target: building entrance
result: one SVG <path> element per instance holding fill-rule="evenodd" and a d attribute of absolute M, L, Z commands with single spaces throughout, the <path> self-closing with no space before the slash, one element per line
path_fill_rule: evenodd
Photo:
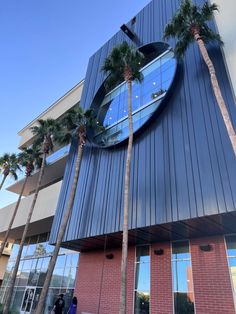
<path fill-rule="evenodd" d="M 25 289 L 25 290 L 21 306 L 20 310 L 20 314 L 26 314 L 31 313 L 32 308 L 35 294 L 36 288 L 36 287 L 27 286 Z"/>

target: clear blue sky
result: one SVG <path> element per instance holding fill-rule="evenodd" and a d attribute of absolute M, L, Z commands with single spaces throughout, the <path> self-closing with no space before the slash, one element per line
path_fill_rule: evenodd
<path fill-rule="evenodd" d="M 19 139 L 17 132 L 76 84 L 84 78 L 89 57 L 117 31 L 122 24 L 127 22 L 151 0 L 99 0 L 20 0 L 2 0 L 0 4 L 0 105 L 1 111 L 0 136 L 0 154 L 7 152 L 16 152 Z M 16 199 L 16 195 L 5 191 L 0 191 L 0 208 Z M 10 184 L 9 179 L 6 186 Z"/>

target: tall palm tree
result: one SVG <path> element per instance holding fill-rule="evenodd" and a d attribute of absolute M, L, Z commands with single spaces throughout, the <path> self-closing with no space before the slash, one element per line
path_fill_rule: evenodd
<path fill-rule="evenodd" d="M 40 146 L 42 151 L 42 161 L 40 169 L 37 183 L 34 196 L 32 202 L 24 229 L 20 244 L 18 253 L 13 271 L 10 279 L 10 283 L 6 299 L 3 310 L 3 314 L 9 314 L 10 305 L 17 273 L 24 244 L 35 205 L 38 195 L 41 184 L 46 163 L 46 158 L 49 153 L 53 150 L 53 138 L 59 130 L 59 124 L 55 120 L 51 119 L 46 120 L 38 120 L 38 125 L 31 128 L 32 132 L 36 137 L 34 144 L 36 146 Z"/>
<path fill-rule="evenodd" d="M 125 314 L 126 312 L 127 269 L 128 243 L 128 218 L 129 196 L 130 174 L 132 152 L 133 138 L 132 104 L 132 81 L 142 82 L 143 76 L 140 70 L 144 57 L 137 49 L 128 45 L 127 42 L 124 42 L 113 49 L 110 55 L 105 60 L 102 70 L 109 75 L 107 81 L 107 86 L 112 85 L 116 82 L 120 82 L 122 80 L 126 81 L 128 90 L 128 112 L 129 134 L 126 163 L 124 190 L 124 208 L 123 229 L 122 250 L 121 273 L 121 281 L 120 304 L 120 314 Z"/>
<path fill-rule="evenodd" d="M 217 4 L 212 4 L 204 3 L 202 7 L 194 5 L 191 0 L 183 0 L 179 9 L 174 16 L 169 24 L 166 25 L 164 33 L 164 38 L 177 37 L 177 43 L 175 49 L 176 56 L 179 58 L 183 56 L 189 45 L 193 42 L 197 43 L 203 58 L 209 71 L 212 87 L 220 110 L 235 154 L 236 156 L 236 136 L 234 128 L 232 124 L 228 110 L 223 99 L 216 75 L 214 66 L 208 54 L 205 44 L 212 42 L 218 42 L 219 44 L 223 44 L 219 34 L 212 31 L 206 23 L 214 18 L 214 11 L 218 10 Z"/>
<path fill-rule="evenodd" d="M 92 127 L 97 127 L 97 121 L 94 119 L 92 110 L 83 111 L 83 108 L 78 107 L 69 111 L 61 122 L 61 125 L 65 127 L 56 135 L 55 140 L 61 144 L 63 143 L 65 144 L 71 141 L 73 137 L 78 136 L 78 152 L 75 164 L 74 176 L 70 194 L 70 197 L 65 211 L 63 217 L 59 232 L 57 236 L 56 244 L 49 265 L 43 288 L 42 289 L 39 301 L 36 309 L 35 314 L 42 314 L 50 283 L 53 272 L 57 258 L 69 218 L 71 214 L 72 209 L 79 175 L 81 162 L 84 148 L 86 141 L 87 128 Z"/>
<path fill-rule="evenodd" d="M 10 154 L 6 153 L 1 157 L 0 158 L 0 167 L 3 177 L 2 181 L 0 185 L 0 190 L 1 190 L 7 177 L 10 175 L 16 180 L 18 179 L 17 172 L 20 168 L 18 164 L 17 155 L 15 154 Z"/>
<path fill-rule="evenodd" d="M 25 179 L 23 184 L 14 210 L 6 232 L 3 241 L 0 246 L 0 259 L 1 257 L 8 239 L 9 233 L 11 229 L 17 213 L 21 200 L 23 194 L 27 183 L 28 179 L 34 170 L 36 168 L 40 168 L 41 163 L 41 159 L 42 160 L 40 156 L 41 154 L 37 148 L 32 147 L 33 148 L 25 148 L 24 147 L 23 152 L 19 153 L 17 159 L 18 159 L 18 163 L 19 165 L 24 167 L 25 169 Z"/>

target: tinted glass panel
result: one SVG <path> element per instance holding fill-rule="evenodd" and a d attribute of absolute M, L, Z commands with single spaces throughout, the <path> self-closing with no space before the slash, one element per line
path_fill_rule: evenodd
<path fill-rule="evenodd" d="M 12 259 L 16 258 L 19 248 L 19 244 L 15 243 L 13 246 L 13 250 L 12 248 L 10 259 Z"/>
<path fill-rule="evenodd" d="M 136 269 L 135 278 L 135 296 L 134 313 L 136 314 L 138 313 L 149 314 L 149 307 L 150 285 L 150 263 L 149 246 L 140 246 L 136 248 L 136 260 L 135 271 Z"/>
<path fill-rule="evenodd" d="M 179 242 L 173 242 L 172 245 L 172 259 L 190 259 L 189 249 L 189 245 L 188 241 Z"/>
<path fill-rule="evenodd" d="M 134 313 L 137 314 L 149 314 L 149 308 L 150 294 L 148 293 L 139 292 L 135 292 L 135 308 Z"/>
<path fill-rule="evenodd" d="M 189 278 L 191 275 L 191 268 L 190 261 L 182 261 L 180 262 L 176 260 L 172 262 L 172 266 L 173 278 L 174 291 L 188 291 L 188 284 L 190 280 Z"/>
<path fill-rule="evenodd" d="M 172 242 L 172 274 L 174 297 L 174 306 L 175 314 L 194 314 L 194 299 L 193 288 L 192 273 L 190 256 L 189 249 L 189 241 L 181 241 L 179 242 Z"/>
<path fill-rule="evenodd" d="M 174 295 L 174 304 L 175 314 L 189 314 L 194 313 L 194 304 L 193 300 L 191 300 L 192 295 L 191 293 L 175 292 Z"/>
<path fill-rule="evenodd" d="M 14 313 L 20 313 L 20 308 L 23 303 L 23 297 L 28 288 L 36 292 L 31 301 L 26 298 L 24 305 L 25 310 L 30 308 L 35 309 L 39 296 L 40 290 L 44 283 L 46 276 L 46 271 L 51 257 L 48 250 L 53 251 L 54 247 L 43 241 L 48 239 L 48 234 L 43 234 L 39 236 L 27 239 L 26 243 L 28 243 L 25 250 L 25 254 L 22 258 L 19 265 L 15 286 L 16 294 L 12 296 Z M 67 312 L 75 284 L 76 268 L 78 261 L 79 254 L 67 249 L 61 249 L 58 258 L 50 285 L 56 287 L 55 289 L 49 289 L 50 292 L 55 292 L 53 298 L 59 294 L 57 293 L 65 293 L 65 298 L 67 306 L 65 311 Z M 0 290 L 0 303 L 4 303 L 10 278 L 9 276 L 14 266 L 19 247 L 20 246 L 16 244 L 7 266 L 7 271 L 4 277 L 3 284 Z M 50 308 L 53 303 L 51 299 L 47 299 L 47 305 L 44 314 L 47 314 Z"/>
<path fill-rule="evenodd" d="M 139 262 L 148 262 L 148 263 L 150 262 L 149 247 L 150 246 L 141 246 L 136 248 L 136 261 Z"/>
<path fill-rule="evenodd" d="M 232 285 L 235 299 L 236 297 L 236 236 L 234 235 L 230 235 L 232 236 L 226 236 L 227 253 L 228 257 L 228 261 L 231 278 Z"/>
<path fill-rule="evenodd" d="M 141 291 L 149 291 L 150 289 L 150 263 L 138 263 L 136 266 L 136 285 L 135 289 Z"/>
<path fill-rule="evenodd" d="M 134 132 L 144 124 L 159 106 L 162 100 L 170 86 L 174 76 L 176 68 L 176 60 L 175 60 L 173 51 L 167 51 L 152 61 L 141 70 L 144 78 L 141 83 L 132 82 L 132 101 L 133 125 Z M 108 146 L 119 142 L 128 137 L 128 124 L 127 117 L 128 111 L 127 107 L 128 99 L 127 84 L 124 82 L 106 95 L 100 107 L 97 118 L 100 123 L 104 126 L 105 130 L 97 132 L 94 137 L 94 141 L 99 145 L 104 146 Z"/>
<path fill-rule="evenodd" d="M 227 236 L 226 238 L 227 248 L 227 252 L 228 256 L 232 256 L 236 257 L 236 236 L 234 235 L 230 236 Z"/>

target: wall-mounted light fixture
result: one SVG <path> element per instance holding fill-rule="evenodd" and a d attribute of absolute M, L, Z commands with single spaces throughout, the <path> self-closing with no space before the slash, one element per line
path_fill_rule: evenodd
<path fill-rule="evenodd" d="M 109 259 L 113 259 L 114 258 L 114 254 L 110 253 L 108 254 L 106 254 L 106 258 Z"/>
<path fill-rule="evenodd" d="M 155 249 L 154 252 L 155 255 L 163 255 L 164 254 L 164 250 L 161 248 L 157 249 Z"/>
<path fill-rule="evenodd" d="M 203 244 L 199 245 L 200 250 L 206 252 L 212 251 L 213 249 L 212 245 L 208 244 Z"/>
<path fill-rule="evenodd" d="M 135 35 L 128 27 L 126 24 L 123 24 L 120 28 L 132 41 L 134 39 Z"/>

